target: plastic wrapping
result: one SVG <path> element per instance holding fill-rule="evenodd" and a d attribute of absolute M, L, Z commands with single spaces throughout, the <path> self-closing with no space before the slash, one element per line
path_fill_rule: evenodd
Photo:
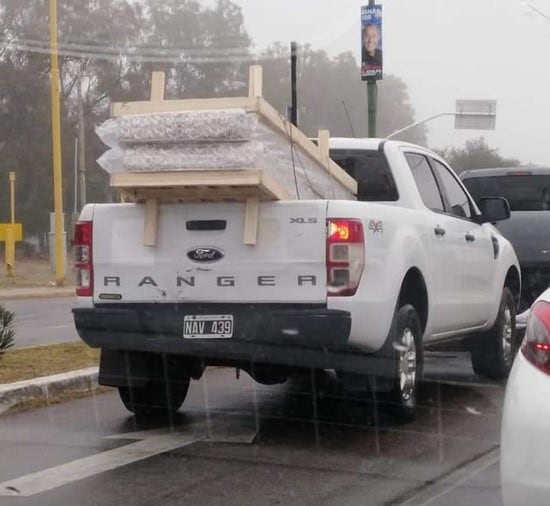
<path fill-rule="evenodd" d="M 134 115 L 125 116 L 107 121 L 96 129 L 97 136 L 108 146 L 160 143 L 173 143 L 220 142 L 240 142 L 250 140 L 253 119 L 242 109 L 183 111 Z"/>
<path fill-rule="evenodd" d="M 125 171 L 135 172 L 148 171 L 172 171 L 196 169 L 206 169 L 219 168 L 228 169 L 256 167 L 261 157 L 262 146 L 256 142 L 250 142 L 232 143 L 228 145 L 224 143 L 202 142 L 204 143 L 195 143 L 171 145 L 161 144 L 135 145 L 124 148 L 122 159 L 122 165 Z"/>
<path fill-rule="evenodd" d="M 112 147 L 97 162 L 109 173 L 121 172 L 166 171 L 244 169 L 263 169 L 280 183 L 293 198 L 308 199 L 326 198 L 345 199 L 354 199 L 353 194 L 330 175 L 327 171 L 295 145 L 291 147 L 290 138 L 264 124 L 256 113 L 248 113 L 243 109 L 231 110 L 208 110 L 126 116 L 105 122 L 97 131 L 103 142 Z"/>

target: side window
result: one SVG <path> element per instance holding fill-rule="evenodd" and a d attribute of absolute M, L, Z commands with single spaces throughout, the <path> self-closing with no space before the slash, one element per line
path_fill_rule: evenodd
<path fill-rule="evenodd" d="M 451 209 L 451 213 L 462 218 L 472 218 L 472 213 L 471 206 L 467 195 L 455 178 L 451 173 L 448 168 L 436 160 L 431 159 L 435 170 L 447 195 Z"/>
<path fill-rule="evenodd" d="M 444 211 L 444 207 L 440 192 L 428 161 L 425 156 L 411 153 L 406 153 L 405 156 L 409 165 L 422 199 L 425 205 L 432 210 L 439 211 Z"/>

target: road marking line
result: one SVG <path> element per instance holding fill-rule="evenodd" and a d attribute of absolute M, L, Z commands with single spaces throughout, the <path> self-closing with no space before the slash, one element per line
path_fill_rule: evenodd
<path fill-rule="evenodd" d="M 55 488 L 133 463 L 146 459 L 155 455 L 195 443 L 201 439 L 195 435 L 177 437 L 171 436 L 157 436 L 98 454 L 86 457 L 12 480 L 0 484 L 0 496 L 30 496 L 48 491 Z"/>
<path fill-rule="evenodd" d="M 42 493 L 104 472 L 113 470 L 157 455 L 202 441 L 208 441 L 224 443 L 252 443 L 256 435 L 256 432 L 231 423 L 222 423 L 219 430 L 215 430 L 210 439 L 206 435 L 206 427 L 205 423 L 193 425 L 193 430 L 188 430 L 187 433 L 177 432 L 167 433 L 171 429 L 164 429 L 108 436 L 107 439 L 143 439 L 124 446 L 86 457 L 17 478 L 0 483 L 0 496 L 14 496 L 27 497 Z"/>
<path fill-rule="evenodd" d="M 456 489 L 477 475 L 498 463 L 500 459 L 499 449 L 495 449 L 467 465 L 454 471 L 432 484 L 421 490 L 406 500 L 399 503 L 399 506 L 427 506 Z M 450 481 L 453 483 L 447 485 Z"/>

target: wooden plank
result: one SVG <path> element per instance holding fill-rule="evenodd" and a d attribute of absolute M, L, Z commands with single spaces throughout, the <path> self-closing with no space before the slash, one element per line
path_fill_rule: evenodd
<path fill-rule="evenodd" d="M 165 87 L 165 73 L 160 71 L 155 71 L 152 73 L 151 88 L 150 97 L 151 101 L 164 101 Z"/>
<path fill-rule="evenodd" d="M 111 175 L 111 186 L 116 188 L 128 199 L 135 202 L 143 202 L 149 199 L 159 199 L 162 203 L 182 200 L 197 201 L 219 200 L 244 201 L 249 197 L 255 196 L 263 200 L 286 200 L 291 198 L 290 194 L 270 175 L 258 169 L 235 171 L 192 171 L 149 173 L 119 173 Z"/>
<path fill-rule="evenodd" d="M 284 187 L 280 185 L 274 177 L 264 171 L 261 177 L 261 185 L 264 190 L 264 193 L 267 193 L 273 197 L 273 200 L 288 200 L 292 199 L 291 195 Z"/>
<path fill-rule="evenodd" d="M 322 157 L 324 161 L 324 165 L 327 166 L 330 155 L 330 135 L 329 131 L 325 129 L 318 130 L 318 146 Z"/>
<path fill-rule="evenodd" d="M 244 237 L 244 244 L 252 246 L 256 245 L 257 241 L 259 209 L 259 199 L 256 197 L 251 197 L 246 200 L 245 218 Z"/>
<path fill-rule="evenodd" d="M 255 101 L 247 97 L 222 97 L 224 98 L 167 100 L 154 102 L 148 101 L 122 102 L 116 102 L 111 104 L 111 117 L 118 117 L 127 115 L 183 111 L 225 109 L 244 109 L 247 111 L 254 111 L 256 107 Z"/>
<path fill-rule="evenodd" d="M 323 163 L 323 159 L 320 149 L 302 132 L 285 119 L 268 103 L 262 99 L 256 99 L 257 107 L 262 120 L 266 121 L 270 125 L 283 134 L 289 136 L 291 131 L 294 144 L 298 147 L 311 159 L 322 166 L 327 166 Z M 357 182 L 350 176 L 338 165 L 334 161 L 330 160 L 328 170 L 336 180 L 354 194 L 357 194 Z"/>
<path fill-rule="evenodd" d="M 158 220 L 159 210 L 159 203 L 158 199 L 148 199 L 145 203 L 145 212 L 144 235 L 144 245 L 150 247 L 155 247 L 157 243 Z"/>
<path fill-rule="evenodd" d="M 270 201 L 274 200 L 270 195 L 262 191 L 261 187 L 240 187 L 236 189 L 221 187 L 207 188 L 209 187 L 195 187 L 191 188 L 177 188 L 168 190 L 164 189 L 137 189 L 131 193 L 132 200 L 138 202 L 144 202 L 150 199 L 157 199 L 162 203 L 178 201 L 196 202 L 221 201 L 227 201 L 242 202 L 251 197 L 256 197 L 264 201 Z"/>
<path fill-rule="evenodd" d="M 262 66 L 258 65 L 252 65 L 249 69 L 249 98 L 253 99 L 263 97 L 263 70 Z"/>
<path fill-rule="evenodd" d="M 214 185 L 217 186 L 253 186 L 261 184 L 262 180 L 262 170 L 258 169 L 246 169 L 242 170 L 196 170 L 157 172 L 121 173 L 117 173 L 111 174 L 110 185 L 115 188 L 133 188 L 138 187 L 142 188 L 151 187 L 204 186 Z"/>

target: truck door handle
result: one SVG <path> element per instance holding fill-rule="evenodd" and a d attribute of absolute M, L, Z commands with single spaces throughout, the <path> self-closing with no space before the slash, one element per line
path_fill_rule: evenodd
<path fill-rule="evenodd" d="M 438 236 L 444 236 L 446 232 L 447 231 L 439 226 L 436 226 L 434 230 L 434 233 Z"/>
<path fill-rule="evenodd" d="M 469 242 L 474 242 L 475 240 L 475 236 L 471 234 L 467 233 L 465 236 L 466 241 Z"/>

